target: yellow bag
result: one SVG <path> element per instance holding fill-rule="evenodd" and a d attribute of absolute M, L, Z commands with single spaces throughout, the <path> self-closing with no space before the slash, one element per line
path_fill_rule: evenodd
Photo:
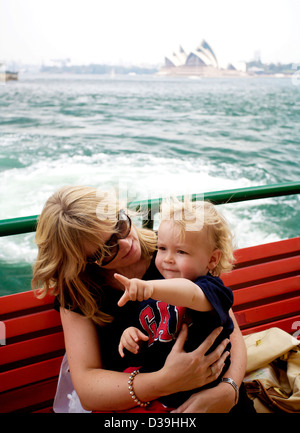
<path fill-rule="evenodd" d="M 295 413 L 300 412 L 300 342 L 294 337 L 278 328 L 272 328 L 256 333 L 250 334 L 244 337 L 247 349 L 247 368 L 244 383 L 249 397 L 253 399 L 255 408 L 257 412 L 283 412 Z"/>

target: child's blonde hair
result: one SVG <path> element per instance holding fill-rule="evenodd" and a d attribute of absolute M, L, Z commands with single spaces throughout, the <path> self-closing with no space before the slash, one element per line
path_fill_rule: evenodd
<path fill-rule="evenodd" d="M 203 201 L 193 202 L 189 200 L 180 201 L 176 199 L 167 200 L 162 203 L 160 215 L 160 221 L 173 220 L 179 227 L 183 236 L 186 231 L 190 231 L 199 232 L 204 229 L 207 229 L 208 238 L 213 249 L 219 249 L 221 252 L 221 257 L 217 265 L 211 273 L 216 276 L 220 276 L 221 273 L 229 272 L 232 270 L 234 262 L 234 252 L 233 235 L 225 218 L 219 213 L 214 205 L 208 201 Z"/>

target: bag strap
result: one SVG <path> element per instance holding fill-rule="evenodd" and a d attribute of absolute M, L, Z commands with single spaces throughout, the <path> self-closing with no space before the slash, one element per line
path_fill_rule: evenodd
<path fill-rule="evenodd" d="M 295 411 L 292 411 L 280 405 L 276 400 L 272 398 L 272 396 L 264 386 L 259 380 L 254 380 L 250 382 L 244 382 L 245 387 L 248 394 L 250 398 L 254 398 L 256 397 L 258 398 L 267 405 L 270 409 L 274 410 L 274 412 L 278 412 L 295 413 Z"/>

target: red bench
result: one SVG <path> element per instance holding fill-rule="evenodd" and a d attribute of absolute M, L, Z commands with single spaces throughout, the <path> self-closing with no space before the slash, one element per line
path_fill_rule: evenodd
<path fill-rule="evenodd" d="M 32 291 L 0 297 L 0 337 L 3 341 L 3 329 L 6 333 L 6 345 L 0 346 L 0 412 L 51 412 L 61 362 L 64 351 L 64 342 L 59 315 L 53 308 L 53 298 L 49 296 L 42 300 L 36 299 Z M 230 273 L 222 276 L 225 284 L 231 287 L 234 292 L 235 301 L 233 310 L 243 333 L 246 334 L 275 326 L 295 335 L 300 328 L 300 237 L 296 238 L 238 250 L 236 254 L 237 262 L 235 269 Z"/>
<path fill-rule="evenodd" d="M 32 291 L 5 296 L 0 298 L 0 320 L 5 324 L 6 338 L 6 345 L 0 346 L 0 413 L 20 411 L 26 412 L 51 410 L 56 388 L 61 361 L 64 353 L 64 340 L 59 313 L 53 309 L 53 297 L 48 296 L 42 300 L 37 299 Z"/>

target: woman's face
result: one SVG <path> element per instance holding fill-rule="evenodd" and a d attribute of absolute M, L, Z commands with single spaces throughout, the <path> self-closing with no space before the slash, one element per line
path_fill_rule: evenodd
<path fill-rule="evenodd" d="M 132 226 L 129 234 L 126 238 L 118 240 L 119 250 L 117 256 L 109 264 L 104 267 L 104 269 L 113 269 L 130 266 L 136 263 L 140 260 L 141 256 L 141 247 L 139 239 L 136 231 L 134 227 Z"/>
<path fill-rule="evenodd" d="M 119 250 L 116 256 L 113 260 L 102 268 L 111 270 L 119 268 L 133 265 L 139 261 L 141 257 L 141 247 L 139 239 L 135 228 L 131 225 L 131 229 L 127 237 L 122 239 L 118 239 Z M 91 248 L 87 248 L 87 256 L 93 256 L 95 249 L 91 250 Z M 110 238 L 110 233 L 103 238 L 106 243 Z"/>

